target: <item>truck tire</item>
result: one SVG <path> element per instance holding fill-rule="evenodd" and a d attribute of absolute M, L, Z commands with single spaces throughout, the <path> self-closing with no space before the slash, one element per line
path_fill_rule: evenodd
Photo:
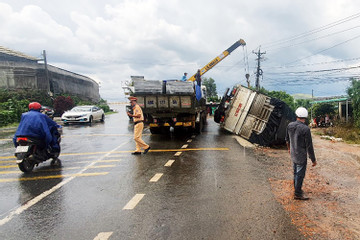
<path fill-rule="evenodd" d="M 161 134 L 169 134 L 170 130 L 170 127 L 161 127 L 160 130 Z"/>
<path fill-rule="evenodd" d="M 160 132 L 161 129 L 158 127 L 150 127 L 150 130 L 151 134 L 160 134 L 161 130 Z"/>
<path fill-rule="evenodd" d="M 203 119 L 200 119 L 200 121 L 195 123 L 195 133 L 197 134 L 201 134 L 201 133 L 203 130 L 203 125 L 204 127 L 203 123 Z"/>

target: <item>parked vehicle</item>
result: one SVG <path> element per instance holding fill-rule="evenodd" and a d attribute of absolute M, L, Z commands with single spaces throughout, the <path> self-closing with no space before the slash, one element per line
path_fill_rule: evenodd
<path fill-rule="evenodd" d="M 90 124 L 95 121 L 99 121 L 104 122 L 105 118 L 105 116 L 104 111 L 100 108 L 96 106 L 77 106 L 66 112 L 61 116 L 61 121 L 66 125 L 70 123 L 88 123 Z"/>
<path fill-rule="evenodd" d="M 204 124 L 206 124 L 206 106 L 205 101 L 206 94 L 205 87 L 203 87 L 202 98 L 197 100 L 192 82 L 172 81 L 146 81 L 134 81 L 134 91 L 133 96 L 139 98 L 137 102 L 142 109 L 147 122 L 149 123 L 151 134 L 168 133 L 171 127 L 173 127 L 175 132 L 179 132 L 187 129 L 199 133 L 203 130 Z"/>
<path fill-rule="evenodd" d="M 56 152 L 51 152 L 50 150 L 43 146 L 45 144 L 41 140 L 33 138 L 26 136 L 19 136 L 16 138 L 17 146 L 15 152 L 15 157 L 17 158 L 16 162 L 20 170 L 24 172 L 30 172 L 33 170 L 34 166 L 39 164 L 52 158 L 51 166 L 60 166 L 61 162 L 59 158 L 60 151 Z M 57 136 L 58 142 L 60 145 L 61 137 L 61 129 L 55 130 L 55 136 Z"/>
<path fill-rule="evenodd" d="M 47 106 L 42 106 L 41 108 L 41 112 L 45 114 L 51 118 L 52 119 L 54 119 L 54 110 L 51 108 Z"/>
<path fill-rule="evenodd" d="M 264 146 L 277 144 L 281 144 L 285 142 L 286 128 L 288 124 L 296 119 L 294 112 L 281 100 L 267 96 L 240 85 L 236 85 L 228 95 L 229 90 L 228 88 L 219 106 L 215 112 L 214 120 L 223 128 L 228 131 L 236 134 L 246 139 L 252 143 L 255 143 Z"/>

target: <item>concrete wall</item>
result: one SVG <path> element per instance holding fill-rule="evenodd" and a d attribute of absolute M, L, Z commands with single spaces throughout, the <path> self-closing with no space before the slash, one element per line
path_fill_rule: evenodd
<path fill-rule="evenodd" d="M 46 77 L 46 74 L 44 64 L 39 64 L 35 62 L 24 62 L 0 61 L 0 88 L 13 89 L 35 89 L 43 91 L 47 91 L 51 90 L 54 94 L 58 94 L 65 93 L 78 96 L 82 99 L 95 101 L 99 101 L 100 97 L 99 92 L 99 85 L 93 80 L 87 77 L 64 70 L 50 65 L 48 65 L 50 84 Z"/>

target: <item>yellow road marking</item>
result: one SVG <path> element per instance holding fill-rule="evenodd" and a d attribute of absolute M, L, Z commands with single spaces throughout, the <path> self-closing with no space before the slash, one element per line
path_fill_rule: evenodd
<path fill-rule="evenodd" d="M 97 161 L 74 161 L 70 163 L 83 163 L 96 162 L 94 163 L 101 162 L 119 162 L 122 160 L 101 160 Z M 17 165 L 6 165 L 4 166 L 0 166 L 0 169 L 5 168 L 16 168 L 19 166 Z"/>
<path fill-rule="evenodd" d="M 33 172 L 33 173 L 46 172 L 60 171 L 65 170 L 74 170 L 83 168 L 81 167 L 67 167 L 65 168 L 60 168 L 46 169 L 42 169 L 34 171 Z M 100 165 L 96 166 L 92 166 L 88 168 L 90 169 L 105 168 L 109 168 L 117 166 L 115 165 Z M 22 173 L 21 171 L 0 171 L 0 174 L 15 174 Z"/>
<path fill-rule="evenodd" d="M 16 168 L 19 166 L 17 165 L 8 165 L 6 166 L 0 166 L 0 170 L 2 168 Z"/>
<path fill-rule="evenodd" d="M 133 134 L 85 134 L 83 135 L 62 135 L 62 138 L 72 137 L 71 138 L 77 137 L 81 137 L 96 136 L 133 136 Z M 150 135 L 152 134 L 141 134 L 144 136 Z"/>
<path fill-rule="evenodd" d="M 90 173 L 72 174 L 55 175 L 45 176 L 33 177 L 15 178 L 4 178 L 0 179 L 0 182 L 7 182 L 26 181 L 40 180 L 49 179 L 53 179 L 69 177 L 76 177 L 95 176 L 106 175 L 110 172 L 101 172 L 97 173 Z"/>
<path fill-rule="evenodd" d="M 186 149 L 153 149 L 148 152 L 169 152 L 188 151 L 227 151 L 230 149 L 228 148 L 190 148 Z M 87 155 L 106 154 L 111 152 L 88 152 L 86 153 L 62 153 L 60 156 L 61 159 L 61 156 L 80 156 Z M 125 150 L 123 151 L 115 151 L 111 153 L 129 153 L 134 151 L 132 150 Z M 10 156 L 2 156 L 0 159 L 13 159 L 16 157 Z"/>
<path fill-rule="evenodd" d="M 15 160 L 3 160 L 5 161 L 0 161 L 0 163 L 14 163 L 17 161 Z"/>

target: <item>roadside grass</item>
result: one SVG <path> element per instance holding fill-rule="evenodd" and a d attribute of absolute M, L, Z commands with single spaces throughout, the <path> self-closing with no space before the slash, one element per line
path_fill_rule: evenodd
<path fill-rule="evenodd" d="M 353 144 L 360 144 L 360 129 L 349 124 L 347 125 L 342 125 L 333 127 L 317 129 L 317 131 L 313 132 L 318 135 L 324 135 L 333 136 L 337 138 L 342 138 L 345 142 Z"/>
<path fill-rule="evenodd" d="M 104 113 L 106 114 L 104 115 L 109 115 L 119 113 L 116 111 L 109 111 Z"/>

